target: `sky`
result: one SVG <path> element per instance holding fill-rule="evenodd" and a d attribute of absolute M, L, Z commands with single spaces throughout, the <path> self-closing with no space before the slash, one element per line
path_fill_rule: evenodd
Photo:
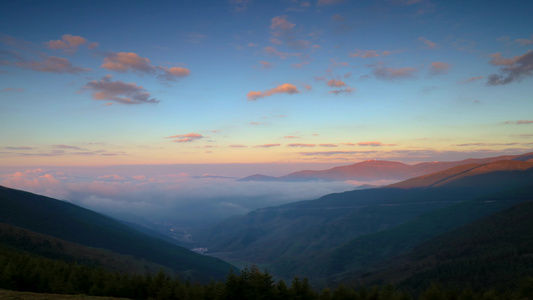
<path fill-rule="evenodd" d="M 331 0 L 222 0 L 218 1 L 3 1 L 0 25 L 0 166 L 98 166 L 121 165 L 261 163 L 318 163 L 343 164 L 374 158 L 411 162 L 460 159 L 529 152 L 533 147 L 533 19 L 533 2 L 404 0 L 349 1 Z"/>

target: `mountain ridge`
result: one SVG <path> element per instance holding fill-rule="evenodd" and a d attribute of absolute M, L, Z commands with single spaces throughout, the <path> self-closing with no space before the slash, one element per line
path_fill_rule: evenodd
<path fill-rule="evenodd" d="M 458 161 L 442 162 L 437 161 L 433 162 L 424 162 L 411 165 L 396 161 L 378 160 L 368 160 L 344 166 L 339 166 L 324 170 L 304 170 L 277 177 L 258 174 L 239 179 L 237 181 L 279 181 L 283 182 L 302 181 L 336 181 L 353 180 L 362 181 L 385 180 L 403 180 L 448 169 L 457 166 L 474 163 L 480 164 L 484 163 L 488 163 L 500 160 L 533 161 L 533 152 L 517 155 L 506 155 L 475 159 L 472 158 Z"/>

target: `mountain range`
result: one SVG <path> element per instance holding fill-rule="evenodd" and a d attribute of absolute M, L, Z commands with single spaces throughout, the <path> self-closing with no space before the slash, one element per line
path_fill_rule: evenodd
<path fill-rule="evenodd" d="M 528 155 L 514 156 L 511 160 L 488 159 L 485 163 L 467 163 L 443 171 L 417 177 L 385 187 L 326 195 L 322 198 L 255 210 L 245 215 L 231 218 L 204 232 L 200 239 L 213 255 L 238 265 L 251 264 L 261 264 L 283 279 L 295 276 L 306 276 L 318 284 L 347 281 L 352 274 L 374 270 L 374 265 L 407 251 L 433 237 L 524 201 L 532 199 L 533 163 Z M 525 192 L 519 192 L 525 187 Z"/>
<path fill-rule="evenodd" d="M 512 155 L 475 159 L 468 159 L 459 161 L 443 162 L 425 162 L 412 165 L 394 161 L 376 160 L 369 160 L 345 166 L 336 167 L 325 170 L 304 170 L 277 177 L 256 174 L 238 180 L 240 181 L 280 181 L 284 182 L 299 181 L 343 181 L 348 180 L 363 181 L 386 180 L 403 180 L 448 169 L 456 166 L 474 163 L 479 164 L 492 162 L 500 160 L 509 160 L 524 161 L 533 160 L 533 152 L 520 155 Z"/>

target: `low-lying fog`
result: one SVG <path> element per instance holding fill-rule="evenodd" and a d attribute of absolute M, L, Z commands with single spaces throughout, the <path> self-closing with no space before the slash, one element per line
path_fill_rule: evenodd
<path fill-rule="evenodd" d="M 368 184 L 384 185 L 390 182 L 258 182 L 242 182 L 236 180 L 252 174 L 250 168 L 237 165 L 218 170 L 212 166 L 216 173 L 206 173 L 206 165 L 195 166 L 135 166 L 88 168 L 67 168 L 33 169 L 17 171 L 5 170 L 0 175 L 0 184 L 7 187 L 19 189 L 67 201 L 117 218 L 146 226 L 168 233 L 173 227 L 175 232 L 185 228 L 190 231 L 203 226 L 211 225 L 225 218 L 235 215 L 244 214 L 254 209 L 297 201 L 315 199 L 326 194 L 356 189 L 359 185 Z M 300 170 L 305 166 L 292 166 L 293 170 L 287 169 L 274 169 L 263 164 L 256 173 L 277 176 Z M 325 165 L 314 169 L 324 169 L 330 167 Z"/>

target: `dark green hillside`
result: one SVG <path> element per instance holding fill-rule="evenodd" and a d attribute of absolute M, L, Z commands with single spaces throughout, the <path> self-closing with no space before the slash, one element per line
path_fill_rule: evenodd
<path fill-rule="evenodd" d="M 316 266 L 316 278 L 325 278 L 332 277 L 329 281 L 340 282 L 354 276 L 373 270 L 375 263 L 410 250 L 415 246 L 433 237 L 464 225 L 483 217 L 493 214 L 525 201 L 533 201 L 533 184 L 528 186 L 497 193 L 461 203 L 427 213 L 420 216 L 411 221 L 391 229 L 359 237 L 333 250 L 323 253 L 320 258 L 315 258 L 312 264 Z"/>
<path fill-rule="evenodd" d="M 277 275 L 287 279 L 297 275 L 311 277 L 333 277 L 346 271 L 341 262 L 347 255 L 341 253 L 331 262 L 321 263 L 320 257 L 328 256 L 329 251 L 359 237 L 390 229 L 408 222 L 425 213 L 495 193 L 523 186 L 533 182 L 533 163 L 517 161 L 498 161 L 485 164 L 473 164 L 454 168 L 431 175 L 438 180 L 430 180 L 426 186 L 406 187 L 388 187 L 331 194 L 316 200 L 304 201 L 252 211 L 247 215 L 230 219 L 220 224 L 203 235 L 205 245 L 214 255 L 230 260 L 265 264 Z M 392 245 L 381 239 L 387 233 L 378 233 L 370 242 L 387 248 L 372 248 L 369 255 L 363 253 L 353 262 L 349 262 L 349 270 L 358 265 L 357 260 L 361 258 L 368 259 L 372 263 L 406 250 L 434 234 L 442 233 L 432 226 L 425 236 L 412 238 L 411 244 L 401 245 L 404 241 L 394 236 Z M 454 227 L 442 227 L 449 230 Z"/>
<path fill-rule="evenodd" d="M 380 280 L 399 282 L 401 286 L 405 286 L 415 290 L 423 290 L 433 281 L 445 287 L 464 287 L 469 286 L 475 290 L 489 289 L 494 288 L 500 290 L 512 289 L 524 278 L 533 276 L 533 202 L 529 201 L 517 205 L 496 214 L 492 215 L 429 240 L 421 245 L 414 248 L 411 252 L 390 262 L 386 270 L 372 274 L 365 278 L 366 282 Z"/>
<path fill-rule="evenodd" d="M 69 242 L 56 238 L 4 223 L 0 223 L 0 246 L 9 249 L 22 253 L 32 254 L 40 257 L 91 266 L 98 266 L 110 271 L 112 271 L 129 274 L 139 274 L 143 275 L 146 273 L 156 274 L 159 270 L 164 270 L 171 275 L 174 271 L 162 265 L 150 262 L 127 255 L 118 254 L 109 250 L 89 247 Z"/>
<path fill-rule="evenodd" d="M 234 267 L 218 259 L 200 255 L 186 249 L 156 238 L 145 235 L 110 218 L 66 202 L 22 191 L 0 187 L 0 222 L 6 223 L 65 240 L 87 246 L 106 249 L 119 253 L 133 256 L 166 266 L 180 273 L 184 276 L 189 276 L 196 280 L 208 280 L 212 278 L 222 278 Z"/>

